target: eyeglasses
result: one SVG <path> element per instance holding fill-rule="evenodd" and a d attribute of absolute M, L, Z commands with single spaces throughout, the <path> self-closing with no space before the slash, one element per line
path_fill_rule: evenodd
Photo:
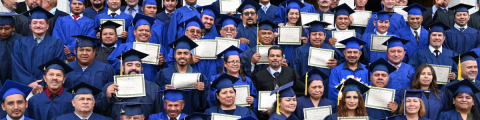
<path fill-rule="evenodd" d="M 192 34 L 196 33 L 201 34 L 202 32 L 203 31 L 199 30 L 189 29 L 191 30 L 187 30 Z"/>
<path fill-rule="evenodd" d="M 243 14 L 247 16 L 251 15 L 255 15 L 257 13 L 255 12 L 244 12 Z"/>
<path fill-rule="evenodd" d="M 226 63 L 231 64 L 240 64 L 240 61 L 229 61 Z"/>
<path fill-rule="evenodd" d="M 236 28 L 222 28 L 223 31 L 236 31 Z"/>

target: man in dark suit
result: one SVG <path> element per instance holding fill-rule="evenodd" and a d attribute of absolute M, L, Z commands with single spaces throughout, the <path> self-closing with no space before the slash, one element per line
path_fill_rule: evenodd
<path fill-rule="evenodd" d="M 120 9 L 121 11 L 126 13 L 130 15 L 135 18 L 136 13 L 144 14 L 143 13 L 142 7 L 143 6 L 139 5 L 138 6 L 139 0 L 125 0 L 127 4 L 127 6 L 121 6 Z"/>
<path fill-rule="evenodd" d="M 21 15 L 14 17 L 15 25 L 15 29 L 17 33 L 23 36 L 28 36 L 32 35 L 32 33 L 28 25 L 28 17 Z M 25 12 L 32 8 L 43 5 L 42 4 L 42 0 L 25 0 L 25 2 L 19 2 L 17 5 L 17 9 L 14 11 L 19 14 L 20 14 Z"/>
<path fill-rule="evenodd" d="M 24 12 L 28 11 L 26 3 L 26 1 L 29 1 L 27 0 L 23 1 L 25 2 L 19 2 L 17 3 L 17 7 L 14 11 L 19 14 Z M 38 2 L 42 2 L 40 1 L 42 0 L 38 1 Z M 39 3 L 37 6 L 40 5 Z"/>
<path fill-rule="evenodd" d="M 168 28 L 170 23 L 171 16 L 175 10 L 176 8 L 176 6 L 178 2 L 178 0 L 163 0 L 163 3 L 165 7 L 165 11 L 162 12 L 156 15 L 155 17 L 164 23 L 166 28 Z"/>
<path fill-rule="evenodd" d="M 441 21 L 448 25 L 449 26 L 453 26 L 453 21 L 454 11 L 449 11 L 448 9 L 448 5 L 450 0 L 435 0 L 436 2 L 434 6 L 429 8 L 428 9 L 427 11 L 423 12 L 423 21 L 422 26 L 430 25 L 436 21 Z M 451 19 L 448 18 L 453 18 Z"/>
<path fill-rule="evenodd" d="M 53 29 L 55 25 L 56 21 L 58 17 L 61 17 L 69 15 L 68 13 L 61 11 L 57 9 L 57 0 L 43 0 L 42 4 L 42 8 L 43 8 L 48 11 L 54 15 L 55 16 L 47 20 L 50 22 L 48 32 L 47 30 L 47 35 L 52 35 Z"/>

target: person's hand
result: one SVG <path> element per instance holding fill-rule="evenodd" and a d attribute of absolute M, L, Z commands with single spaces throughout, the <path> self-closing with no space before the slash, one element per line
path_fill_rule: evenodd
<path fill-rule="evenodd" d="M 251 96 L 247 96 L 249 97 L 246 97 L 246 101 L 250 104 L 253 104 L 254 100 L 255 99 Z"/>
<path fill-rule="evenodd" d="M 269 108 L 266 110 L 261 112 L 264 114 L 268 114 L 268 112 L 269 112 L 271 108 Z"/>
<path fill-rule="evenodd" d="M 248 45 L 250 42 L 248 39 L 244 38 L 239 38 L 240 42 Z"/>
<path fill-rule="evenodd" d="M 277 37 L 279 36 L 279 33 L 274 33 L 274 38 L 278 38 Z M 272 40 L 274 41 L 271 43 L 275 43 L 275 39 Z"/>
<path fill-rule="evenodd" d="M 70 56 L 66 58 L 68 62 L 71 62 L 75 60 L 75 56 Z"/>
<path fill-rule="evenodd" d="M 204 88 L 205 86 L 203 82 L 197 82 L 195 85 L 196 88 L 200 91 L 204 91 Z"/>
<path fill-rule="evenodd" d="M 106 93 L 108 99 L 110 100 L 114 94 L 116 94 L 115 90 L 119 91 L 119 87 L 118 89 L 119 85 L 117 84 L 110 84 L 112 85 L 108 86 Z"/>
<path fill-rule="evenodd" d="M 165 59 L 162 53 L 159 53 L 159 55 L 158 60 L 159 58 L 158 66 L 164 65 L 163 64 L 165 60 Z"/>
<path fill-rule="evenodd" d="M 456 78 L 456 74 L 453 72 L 451 72 L 450 74 L 449 72 L 448 79 L 453 80 L 457 79 Z"/>
<path fill-rule="evenodd" d="M 122 40 L 123 39 L 127 39 L 128 35 L 128 32 L 125 31 L 121 33 Z"/>
<path fill-rule="evenodd" d="M 176 89 L 173 85 L 167 84 L 166 86 L 165 84 L 165 89 Z"/>
<path fill-rule="evenodd" d="M 371 17 L 368 17 L 368 22 L 370 18 Z"/>
<path fill-rule="evenodd" d="M 43 81 L 44 80 L 36 80 L 38 81 L 33 82 L 28 85 L 29 86 L 33 88 L 32 90 L 32 94 L 37 94 L 42 92 L 43 90 L 43 86 L 38 84 L 39 83 Z"/>
<path fill-rule="evenodd" d="M 100 32 L 97 32 L 96 36 L 98 39 L 102 39 L 100 37 Z"/>
<path fill-rule="evenodd" d="M 332 58 L 328 60 L 327 65 L 330 69 L 331 69 L 337 66 L 337 60 Z"/>
<path fill-rule="evenodd" d="M 278 26 L 285 26 L 285 23 L 279 23 Z"/>
<path fill-rule="evenodd" d="M 68 55 L 72 53 L 66 45 L 64 45 L 64 51 L 65 55 Z"/>
<path fill-rule="evenodd" d="M 195 64 L 199 62 L 200 60 L 200 56 L 198 55 L 192 55 L 191 61 L 190 64 Z"/>
<path fill-rule="evenodd" d="M 328 44 L 332 46 L 333 46 L 337 43 L 337 39 L 335 37 L 331 37 L 329 40 Z"/>
<path fill-rule="evenodd" d="M 254 64 L 258 64 L 256 63 L 260 60 L 261 56 L 260 53 L 256 53 L 252 55 L 251 62 Z"/>
<path fill-rule="evenodd" d="M 226 15 L 234 16 L 234 14 L 230 12 L 226 13 Z"/>
<path fill-rule="evenodd" d="M 396 102 L 392 101 L 390 101 L 387 105 L 390 110 L 393 110 L 391 112 L 392 114 L 396 112 L 398 108 L 398 104 Z"/>
<path fill-rule="evenodd" d="M 288 67 L 287 60 L 285 58 L 281 64 L 281 66 L 286 67 Z"/>
<path fill-rule="evenodd" d="M 354 20 L 353 16 L 349 16 L 349 24 L 353 23 L 354 21 Z"/>
<path fill-rule="evenodd" d="M 307 37 L 301 37 L 302 44 L 306 44 L 308 41 Z"/>

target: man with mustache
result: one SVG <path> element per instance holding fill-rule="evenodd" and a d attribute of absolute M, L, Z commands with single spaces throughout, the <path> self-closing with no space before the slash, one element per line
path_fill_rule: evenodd
<path fill-rule="evenodd" d="M 241 14 L 240 18 L 242 19 L 242 24 L 238 24 L 237 29 L 238 27 L 238 33 L 237 38 L 240 39 L 241 43 L 248 44 L 250 48 L 252 48 L 256 46 L 257 26 L 256 28 L 258 16 L 257 12 L 260 8 L 261 7 L 259 4 L 252 0 L 246 0 L 238 7 L 237 11 Z"/>
<path fill-rule="evenodd" d="M 286 18 L 287 17 L 286 12 L 287 8 L 286 8 L 283 6 L 281 6 L 287 3 L 287 2 L 291 2 L 291 0 L 287 0 L 287 1 L 280 3 L 277 10 L 275 14 L 275 21 L 272 22 L 278 25 L 282 23 L 287 23 Z M 304 2 L 304 0 L 297 0 L 301 2 L 306 6 L 300 9 L 300 12 L 313 13 L 317 13 L 320 11 L 316 11 L 316 8 L 311 4 L 307 2 Z M 331 1 L 329 0 L 324 0 L 329 2 Z M 330 3 L 328 3 L 328 6 L 330 6 Z M 289 6 L 287 5 L 286 5 L 284 6 Z M 322 17 L 319 18 L 322 19 Z"/>
<path fill-rule="evenodd" d="M 33 35 L 21 38 L 16 41 L 15 42 L 11 53 L 12 57 L 12 80 L 16 81 L 34 88 L 32 93 L 35 94 L 42 92 L 44 84 L 42 81 L 42 77 L 45 73 L 44 71 L 34 68 L 54 58 L 64 59 L 64 46 L 62 41 L 56 38 L 54 38 L 46 34 L 48 28 L 50 23 L 46 20 L 54 16 L 44 9 L 40 7 L 36 7 L 28 12 L 25 12 L 24 15 L 29 17 L 29 25 Z"/>
<path fill-rule="evenodd" d="M 120 11 L 121 11 L 130 15 L 134 18 L 137 13 L 143 13 L 143 9 L 145 9 L 140 5 L 138 5 L 139 1 L 140 0 L 125 0 L 125 1 L 127 4 L 127 6 L 122 6 L 120 7 Z"/>
<path fill-rule="evenodd" d="M 184 36 L 188 37 L 191 40 L 199 40 L 201 37 L 202 31 L 205 27 L 199 18 L 195 17 L 191 17 L 191 18 L 179 24 L 185 27 L 181 29 L 186 29 L 185 34 Z M 175 66 L 176 62 L 178 62 L 174 56 L 174 49 L 172 48 L 168 48 L 169 53 L 167 54 L 171 55 L 167 57 L 165 63 L 167 63 L 167 67 L 170 67 Z M 192 65 L 200 62 L 200 56 L 196 55 L 191 55 L 191 56 L 188 63 Z M 202 70 L 200 70 L 204 74 L 209 74 L 209 70 L 207 69 L 202 68 Z M 214 63 L 210 62 L 208 63 L 212 65 L 211 66 L 207 68 L 210 68 L 214 69 Z M 200 69 L 195 65 L 196 66 L 192 66 L 195 70 L 199 70 Z M 212 75 L 215 75 L 216 73 L 217 72 L 213 72 Z"/>
<path fill-rule="evenodd" d="M 96 52 L 95 56 L 95 60 L 108 64 L 108 56 L 114 51 L 117 46 L 116 42 L 118 39 L 118 37 L 116 33 L 116 29 L 121 26 L 121 25 L 111 21 L 108 21 L 94 28 L 94 29 L 100 32 L 100 37 L 101 45 L 95 48 Z"/>
<path fill-rule="evenodd" d="M 74 108 L 70 105 L 71 101 L 74 97 L 74 95 L 68 92 L 63 86 L 64 82 L 65 84 L 66 77 L 65 75 L 74 70 L 66 64 L 60 58 L 55 58 L 36 68 L 40 70 L 45 71 L 43 78 L 47 85 L 46 89 L 42 92 L 38 94 L 33 95 L 28 102 L 28 112 L 27 116 L 36 120 L 51 120 L 51 119 L 64 114 L 74 112 Z"/>
<path fill-rule="evenodd" d="M 87 83 L 83 82 L 81 82 L 74 87 L 66 91 L 71 92 L 73 92 L 74 96 L 74 97 L 71 101 L 72 104 L 75 109 L 76 110 L 72 113 L 68 113 L 57 117 L 52 120 L 71 120 L 78 119 L 83 120 L 87 119 L 96 120 L 112 120 L 112 118 L 109 118 L 93 112 L 95 103 L 95 97 L 98 93 L 102 92 L 102 90 Z"/>
<path fill-rule="evenodd" d="M 85 9 L 83 13 L 85 14 L 83 15 L 93 20 L 98 14 L 106 12 L 107 9 L 105 9 L 104 2 L 106 0 L 90 0 L 90 3 L 92 3 L 92 6 Z"/>
<path fill-rule="evenodd" d="M 32 31 L 28 29 L 30 28 L 29 23 L 29 18 L 28 16 L 24 16 L 20 15 L 22 16 L 15 16 L 14 18 L 15 24 L 15 28 L 17 33 L 23 36 L 28 36 L 32 35 Z M 25 0 L 25 2 L 21 2 L 18 4 L 16 5 L 18 6 L 16 10 L 15 11 L 20 14 L 22 14 L 34 8 L 40 6 L 41 8 L 42 2 L 44 0 Z M 46 32 L 50 34 L 46 34 L 51 36 L 51 32 L 50 31 Z M 50 21 L 49 19 L 51 18 L 47 19 Z M 55 23 L 50 23 L 53 24 Z"/>
<path fill-rule="evenodd" d="M 98 26 L 101 24 L 101 20 L 104 19 L 122 19 L 126 22 L 124 23 L 125 29 L 125 31 L 121 33 L 121 37 L 118 37 L 122 39 L 118 40 L 117 39 L 117 44 L 125 43 L 126 40 L 128 36 L 128 32 L 130 24 L 132 24 L 133 18 L 131 15 L 125 13 L 120 10 L 119 10 L 121 2 L 120 0 L 107 0 L 107 11 L 99 14 L 94 18 L 94 26 Z"/>
<path fill-rule="evenodd" d="M 259 2 L 261 6 L 261 8 L 258 13 L 259 16 L 258 21 L 266 21 L 266 20 L 270 21 L 274 21 L 275 19 L 275 13 L 278 9 L 278 6 L 276 6 L 270 3 L 271 0 L 259 0 Z"/>
<path fill-rule="evenodd" d="M 415 68 L 412 66 L 404 62 L 401 61 L 405 59 L 404 58 L 406 53 L 405 44 L 409 42 L 408 40 L 403 39 L 396 37 L 391 37 L 386 41 L 381 45 L 383 45 L 387 46 L 387 50 L 386 55 L 387 53 L 388 62 L 396 68 L 398 68 L 393 72 L 389 74 L 390 79 L 389 83 L 386 88 L 395 89 L 396 91 L 396 95 L 402 89 L 410 86 L 415 73 Z"/>
<path fill-rule="evenodd" d="M 172 56 L 174 56 L 176 63 L 172 66 L 161 70 L 156 74 L 155 81 L 161 88 L 162 90 L 169 89 L 175 89 L 171 82 L 172 77 L 174 73 L 201 73 L 191 67 L 189 63 L 192 59 L 192 50 L 199 45 L 194 42 L 187 36 L 183 36 L 168 45 L 172 48 L 173 53 Z M 185 106 L 181 113 L 190 114 L 196 112 L 204 111 L 208 107 L 207 99 L 209 91 L 208 88 L 210 88 L 210 83 L 204 74 L 201 74 L 198 81 L 195 85 L 195 89 L 188 89 L 188 92 L 184 92 L 184 98 Z"/>
<path fill-rule="evenodd" d="M 4 7 L 0 7 L 0 12 L 12 13 L 15 14 L 15 11 L 13 11 L 17 9 L 17 2 L 18 4 L 17 0 L 3 0 L 1 1 Z"/>
<path fill-rule="evenodd" d="M 331 14 L 332 12 L 330 11 L 330 7 L 333 3 L 332 4 L 332 0 L 317 0 L 318 7 L 318 11 L 317 9 L 316 12 L 322 15 L 324 14 L 322 13 L 327 13 Z"/>
<path fill-rule="evenodd" d="M 184 101 L 182 92 L 186 92 L 185 90 L 177 89 L 164 89 L 162 93 L 164 97 L 163 98 L 164 108 L 164 112 L 162 112 L 155 114 L 150 115 L 149 118 L 152 120 L 181 120 L 187 116 L 189 116 L 186 114 L 181 112 L 185 106 L 185 102 Z"/>
<path fill-rule="evenodd" d="M 150 38 L 149 43 L 152 43 L 159 44 L 164 48 L 168 48 L 167 43 L 168 45 L 165 35 L 166 37 L 167 32 L 166 32 L 168 29 L 163 22 L 157 19 L 154 20 L 156 21 L 152 24 L 151 33 L 152 33 Z M 154 0 L 144 0 L 143 3 L 143 15 L 155 18 L 155 17 L 157 10 L 157 2 Z M 134 42 L 136 36 L 132 33 L 134 33 L 134 27 L 128 27 L 130 28 L 129 31 L 130 35 L 128 35 L 127 42 Z"/>
<path fill-rule="evenodd" d="M 2 111 L 3 113 L 7 113 L 6 117 L 1 120 L 34 120 L 23 115 L 28 107 L 28 102 L 26 99 L 27 95 L 29 94 L 32 89 L 31 87 L 12 81 L 8 80 L 0 90 L 0 96 L 2 96 Z"/>
<path fill-rule="evenodd" d="M 220 16 L 220 14 L 216 9 L 214 5 L 213 4 L 208 6 L 198 7 L 196 8 L 200 14 L 201 18 L 200 18 L 205 27 L 202 38 L 205 39 L 215 39 L 215 37 L 219 37 L 215 23 L 216 19 L 215 18 Z"/>
<path fill-rule="evenodd" d="M 368 43 L 363 47 L 365 47 L 368 53 L 364 53 L 368 56 L 365 57 L 369 57 L 367 63 L 371 63 L 371 61 L 375 61 L 381 58 L 386 59 L 387 59 L 387 55 L 383 52 L 375 51 L 371 51 L 371 40 L 372 35 L 395 36 L 397 35 L 393 34 L 395 33 L 389 32 L 391 22 L 390 19 L 389 13 L 394 13 L 392 12 L 378 12 L 375 18 L 371 18 L 374 19 L 375 19 L 373 24 L 376 26 L 376 31 L 374 32 L 367 32 L 362 36 L 364 41 Z"/>
<path fill-rule="evenodd" d="M 92 28 L 94 28 L 94 24 L 92 19 L 86 17 L 85 18 L 83 13 L 85 9 L 85 1 L 83 0 L 71 0 L 70 9 L 71 7 L 71 14 L 67 16 L 57 18 L 54 28 L 53 29 L 52 37 L 58 38 L 58 39 L 62 40 L 64 44 L 66 47 L 64 48 L 66 59 L 70 62 L 74 61 L 75 59 L 75 54 L 73 50 L 75 48 L 76 42 L 75 43 L 76 39 L 70 36 L 77 35 L 83 35 L 93 37 L 97 36 L 96 35 L 96 31 Z"/>
<path fill-rule="evenodd" d="M 429 9 L 425 8 L 419 4 L 415 3 L 403 9 L 404 11 L 408 12 L 408 21 L 409 26 L 403 28 L 396 31 L 396 33 L 397 37 L 405 39 L 410 41 L 406 44 L 407 54 L 407 62 L 411 58 L 416 51 L 423 49 L 428 47 L 428 39 L 429 31 L 428 31 L 421 26 L 423 21 L 423 19 L 422 12 L 427 10 Z"/>
<path fill-rule="evenodd" d="M 171 17 L 170 25 L 168 25 L 167 39 L 165 40 L 169 41 L 166 43 L 169 44 L 171 43 L 182 36 L 185 35 L 185 31 L 184 24 L 179 24 L 182 23 L 193 17 L 197 17 L 199 18 L 201 17 L 199 11 L 198 12 L 195 8 L 199 7 L 197 4 L 197 0 L 185 0 L 185 6 L 179 8 L 174 11 Z M 181 0 L 177 0 L 179 1 Z"/>
<path fill-rule="evenodd" d="M 329 8 L 331 9 L 337 7 L 339 5 L 339 1 L 341 0 L 331 0 L 331 4 Z"/>
<path fill-rule="evenodd" d="M 393 9 L 396 3 L 396 0 L 382 0 L 383 8 L 383 10 L 379 12 L 390 12 L 392 13 L 389 13 L 390 19 L 390 27 L 388 30 L 388 32 L 392 33 L 396 33 L 396 31 L 407 26 L 406 22 L 403 16 L 393 11 Z M 378 14 L 373 14 L 370 18 L 368 22 L 368 24 L 365 30 L 365 33 L 375 32 L 375 29 L 374 22 L 377 15 Z M 375 61 L 374 59 L 373 61 Z"/>
<path fill-rule="evenodd" d="M 168 29 L 170 24 L 170 21 L 174 11 L 176 10 L 176 6 L 178 2 L 178 0 L 163 0 L 163 4 L 165 7 L 165 11 L 162 12 L 157 14 L 155 17 L 155 18 L 160 20 L 161 21 L 165 24 L 165 28 Z M 167 41 L 169 40 L 164 40 Z"/>
<path fill-rule="evenodd" d="M 20 35 L 15 32 L 15 24 L 13 18 L 13 16 L 18 16 L 18 14 L 6 13 L 8 14 L 0 14 L 0 62 L 3 64 L 0 64 L 0 79 L 1 83 L 6 83 L 4 82 L 8 79 L 12 80 L 12 73 L 11 68 L 12 70 L 12 65 L 11 52 L 13 48 L 13 46 L 16 40 L 21 38 L 24 37 Z"/>
<path fill-rule="evenodd" d="M 475 7 L 470 5 L 469 5 L 461 3 L 451 8 L 448 8 L 452 11 L 455 11 L 454 20 L 455 24 L 449 27 L 453 28 L 446 31 L 445 32 L 446 39 L 443 45 L 445 48 L 450 49 L 457 53 L 462 54 L 467 52 L 475 48 L 476 48 L 480 47 L 480 40 L 478 39 L 479 35 L 479 31 L 475 28 L 470 27 L 466 24 L 470 19 L 470 15 L 468 11 L 469 9 Z"/>
<path fill-rule="evenodd" d="M 389 73 L 390 74 L 395 71 L 397 69 L 384 59 L 382 58 L 370 64 L 369 69 L 368 69 L 371 73 L 370 77 L 371 83 L 373 87 L 385 88 L 389 85 L 390 77 Z M 398 109 L 398 105 L 395 101 L 391 101 L 387 103 L 388 108 L 391 111 L 372 108 L 367 107 L 367 112 L 369 116 L 370 117 L 376 119 L 383 119 L 396 113 Z M 395 91 L 398 92 L 398 91 L 399 90 Z"/>

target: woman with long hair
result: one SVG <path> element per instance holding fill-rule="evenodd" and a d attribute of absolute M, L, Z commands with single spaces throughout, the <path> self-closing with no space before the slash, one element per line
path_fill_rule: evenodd
<path fill-rule="evenodd" d="M 413 90 L 410 91 L 410 90 L 405 92 L 405 99 L 403 99 L 401 105 L 403 107 L 400 107 L 399 114 L 403 114 L 403 115 L 396 117 L 395 120 L 431 120 L 427 118 L 426 119 L 425 115 L 427 111 L 426 111 L 423 100 L 421 98 L 423 93 L 422 92 L 424 91 Z"/>
<path fill-rule="evenodd" d="M 306 37 L 308 34 L 308 30 L 303 28 L 302 25 L 301 15 L 300 10 L 301 9 L 306 6 L 300 1 L 298 0 L 290 0 L 286 2 L 285 1 L 284 4 L 280 4 L 287 9 L 285 9 L 286 15 L 284 18 L 286 18 L 285 23 L 279 23 L 278 26 L 295 26 L 302 27 L 301 39 L 302 43 L 299 45 L 281 45 L 282 49 L 284 49 L 285 53 L 284 53 L 286 58 L 288 62 L 291 61 L 292 61 L 293 51 L 298 47 L 308 42 L 308 38 Z"/>
<path fill-rule="evenodd" d="M 298 103 L 297 104 L 297 108 L 295 111 L 296 116 L 301 120 L 305 119 L 303 109 L 305 108 L 309 108 L 327 106 L 331 106 L 332 110 L 332 114 L 337 112 L 337 104 L 334 102 L 329 100 L 323 96 L 325 90 L 324 81 L 328 79 L 328 76 L 316 68 L 315 68 L 307 73 L 309 75 L 305 75 L 299 78 L 301 82 L 302 81 L 307 80 L 306 82 L 307 84 L 305 90 L 306 88 L 307 94 L 303 96 L 297 98 Z"/>
<path fill-rule="evenodd" d="M 453 104 L 450 104 L 450 110 L 449 111 L 445 111 L 440 114 L 438 118 L 438 120 L 480 120 L 480 115 L 478 111 L 474 106 L 476 98 L 474 94 L 480 92 L 480 90 L 476 87 L 468 80 L 463 80 L 461 81 L 451 85 L 447 86 L 448 89 L 453 92 L 454 96 L 450 99 L 453 99 Z"/>
<path fill-rule="evenodd" d="M 370 89 L 369 87 L 353 79 L 349 78 L 340 86 L 336 88 L 342 91 L 341 97 L 342 96 L 339 100 L 338 112 L 330 115 L 325 118 L 324 120 L 337 120 L 338 117 L 368 117 L 363 97 L 362 95 Z M 373 119 L 371 118 L 369 117 L 369 119 Z"/>
<path fill-rule="evenodd" d="M 270 118 L 267 120 L 286 120 L 287 118 L 291 118 L 298 119 L 294 114 L 297 104 L 296 96 L 294 90 L 292 89 L 293 83 L 294 82 L 290 82 L 276 89 L 271 92 L 271 95 L 276 94 L 277 94 L 277 100 L 273 105 L 269 112 Z"/>

